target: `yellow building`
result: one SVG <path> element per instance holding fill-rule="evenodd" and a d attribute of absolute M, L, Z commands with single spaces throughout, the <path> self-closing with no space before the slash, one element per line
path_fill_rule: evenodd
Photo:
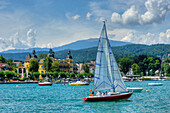
<path fill-rule="evenodd" d="M 24 61 L 24 65 L 25 69 L 28 69 L 29 67 L 29 62 L 31 58 L 31 55 L 29 53 L 28 55 Z"/>
<path fill-rule="evenodd" d="M 49 51 L 48 58 L 49 56 L 52 60 L 53 61 L 58 61 L 59 63 L 60 72 L 67 72 L 72 73 L 73 71 L 76 75 L 77 74 L 77 70 L 78 70 L 76 65 L 77 64 L 73 63 L 73 59 L 70 53 L 70 51 L 68 51 L 68 55 L 67 55 L 66 59 L 59 59 L 54 57 L 54 50 L 53 52 L 51 48 Z M 37 56 L 35 54 L 35 50 L 33 50 L 32 55 L 33 53 L 32 57 L 29 53 L 28 56 L 26 58 L 24 63 L 25 69 L 28 69 L 29 67 L 29 62 L 31 58 L 37 58 Z M 40 59 L 39 62 L 39 68 L 38 70 L 40 74 L 43 73 L 44 73 L 47 71 L 43 69 L 43 63 L 44 59 Z"/>
<path fill-rule="evenodd" d="M 18 61 L 16 60 L 12 63 L 15 63 L 16 67 L 17 68 L 13 69 L 17 71 L 17 73 L 22 73 L 23 65 L 22 66 L 22 61 Z"/>
<path fill-rule="evenodd" d="M 39 69 L 38 70 L 40 74 L 45 73 L 47 71 L 43 69 L 43 63 L 44 59 L 41 59 L 39 62 Z"/>

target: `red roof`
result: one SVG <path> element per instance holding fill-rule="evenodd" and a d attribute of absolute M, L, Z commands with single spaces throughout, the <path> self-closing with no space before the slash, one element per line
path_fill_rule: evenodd
<path fill-rule="evenodd" d="M 7 65 L 9 69 L 11 67 L 6 63 L 0 63 L 0 68 L 4 68 L 3 65 Z"/>

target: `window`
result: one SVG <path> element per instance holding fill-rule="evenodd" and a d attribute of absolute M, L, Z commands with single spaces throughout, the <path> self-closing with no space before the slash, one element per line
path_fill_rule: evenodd
<path fill-rule="evenodd" d="M 41 66 L 42 68 L 44 67 L 42 66 Z"/>
<path fill-rule="evenodd" d="M 40 72 L 43 73 L 43 71 Z"/>

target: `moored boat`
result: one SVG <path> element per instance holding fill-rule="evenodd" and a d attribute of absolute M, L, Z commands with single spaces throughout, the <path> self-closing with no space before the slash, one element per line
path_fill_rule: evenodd
<path fill-rule="evenodd" d="M 83 97 L 82 100 L 87 101 L 111 101 L 124 99 L 128 99 L 134 93 L 128 91 L 124 82 L 117 64 L 111 48 L 107 34 L 105 23 L 105 20 L 104 23 L 102 31 L 99 39 L 97 53 L 95 67 L 94 82 L 93 87 L 93 91 L 91 95 L 87 97 Z M 100 95 L 97 96 L 94 96 L 94 92 L 97 91 L 105 91 L 105 93 L 102 97 L 101 92 L 96 93 Z M 108 94 L 107 95 L 107 91 L 109 90 Z"/>
<path fill-rule="evenodd" d="M 164 84 L 162 83 L 148 83 L 149 86 L 162 86 Z"/>
<path fill-rule="evenodd" d="M 136 92 L 140 92 L 144 89 L 143 88 L 137 87 L 127 87 L 127 90 L 130 91 Z"/>
<path fill-rule="evenodd" d="M 54 83 L 50 82 L 39 82 L 38 84 L 41 86 L 50 86 Z"/>
<path fill-rule="evenodd" d="M 84 81 L 77 81 L 75 82 L 71 82 L 68 84 L 73 85 L 89 85 L 91 83 Z"/>

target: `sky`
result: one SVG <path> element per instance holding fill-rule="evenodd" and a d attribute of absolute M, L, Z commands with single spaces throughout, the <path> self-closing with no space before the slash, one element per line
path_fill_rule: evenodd
<path fill-rule="evenodd" d="M 109 40 L 123 41 L 130 42 L 140 44 L 145 44 L 149 45 L 154 44 L 170 44 L 170 0 L 0 0 L 0 51 L 11 49 L 30 48 L 41 47 L 39 48 L 50 47 L 56 47 L 80 40 L 92 38 L 99 38 L 101 30 L 103 25 L 102 20 L 107 20 L 106 24 Z"/>

